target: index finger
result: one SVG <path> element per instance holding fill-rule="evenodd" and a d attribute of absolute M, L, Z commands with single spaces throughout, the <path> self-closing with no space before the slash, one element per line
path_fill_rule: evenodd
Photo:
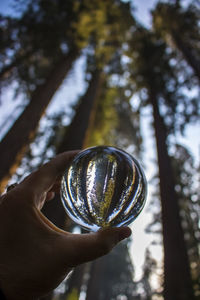
<path fill-rule="evenodd" d="M 45 164 L 40 168 L 36 171 L 27 177 L 21 184 L 30 188 L 36 193 L 40 195 L 41 193 L 46 192 L 50 189 L 56 180 L 58 176 L 62 174 L 64 172 L 68 165 L 80 150 L 75 150 L 73 151 L 69 151 L 62 153 L 58 155 L 49 162 Z"/>

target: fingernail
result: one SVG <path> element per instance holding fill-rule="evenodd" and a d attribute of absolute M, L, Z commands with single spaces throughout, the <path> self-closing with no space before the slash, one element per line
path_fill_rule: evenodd
<path fill-rule="evenodd" d="M 123 227 L 119 233 L 119 241 L 120 241 L 129 237 L 130 237 L 130 236 L 132 232 L 130 228 L 128 227 Z"/>

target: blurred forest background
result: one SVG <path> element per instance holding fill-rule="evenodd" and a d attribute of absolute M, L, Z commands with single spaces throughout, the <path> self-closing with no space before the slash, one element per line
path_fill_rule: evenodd
<path fill-rule="evenodd" d="M 113 145 L 121 148 L 132 154 L 142 162 L 147 174 L 149 185 L 149 192 L 146 210 L 133 224 L 133 241 L 123 242 L 108 255 L 91 263 L 85 264 L 75 269 L 70 278 L 66 280 L 53 292 L 43 299 L 64 300 L 146 300 L 152 299 L 179 300 L 200 299 L 200 207 L 199 160 L 181 141 L 188 128 L 199 128 L 200 38 L 200 0 L 180 1 L 156 1 L 151 13 L 152 21 L 150 26 L 145 26 L 139 20 L 134 7 L 134 1 L 106 0 L 19 0 L 14 2 L 13 14 L 8 15 L 2 11 L 0 17 L 0 154 L 0 191 L 4 192 L 6 185 L 23 179 L 26 175 L 57 154 L 63 151 L 83 148 L 95 145 Z M 44 214 L 58 226 L 74 232 L 81 230 L 66 217 L 58 196 L 42 209 Z M 135 242 L 140 245 L 140 250 L 143 254 L 143 261 L 137 276 L 137 252 L 134 247 Z M 134 239 L 134 227 L 143 226 L 138 240 Z M 190 136 L 196 144 L 200 134 L 195 137 L 190 129 Z M 150 240 L 142 236 L 150 235 Z M 144 243 L 139 241 L 145 239 Z"/>

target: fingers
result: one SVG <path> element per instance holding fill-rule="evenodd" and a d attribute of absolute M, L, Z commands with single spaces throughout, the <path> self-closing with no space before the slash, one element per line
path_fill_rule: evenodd
<path fill-rule="evenodd" d="M 71 263 L 70 267 L 73 267 L 79 264 L 95 259 L 104 255 L 111 251 L 112 248 L 122 240 L 129 237 L 131 234 L 131 229 L 128 227 L 123 227 L 119 228 L 109 228 L 99 231 L 95 233 L 81 234 L 68 234 L 63 242 L 62 248 L 65 252 L 62 254 L 70 259 L 70 263 Z"/>
<path fill-rule="evenodd" d="M 62 176 L 58 176 L 51 189 L 49 190 L 51 191 L 58 194 L 60 193 L 60 189 Z"/>
<path fill-rule="evenodd" d="M 68 164 L 74 157 L 76 155 L 81 151 L 79 150 L 75 150 L 73 151 L 69 151 L 62 153 L 58 155 L 48 163 L 42 166 L 44 167 L 40 168 L 41 173 L 43 173 L 43 171 L 46 175 L 50 173 L 51 175 L 56 177 L 65 171 L 66 167 Z"/>
<path fill-rule="evenodd" d="M 22 187 L 30 189 L 33 192 L 39 196 L 41 193 L 49 191 L 53 186 L 58 176 L 60 176 L 65 170 L 70 162 L 79 151 L 80 150 L 76 150 L 74 151 L 70 151 L 60 154 L 53 159 L 49 162 L 44 165 L 39 169 L 35 172 L 28 176 L 21 184 Z"/>
<path fill-rule="evenodd" d="M 45 202 L 52 200 L 55 196 L 55 192 L 53 191 L 49 191 L 46 196 Z"/>

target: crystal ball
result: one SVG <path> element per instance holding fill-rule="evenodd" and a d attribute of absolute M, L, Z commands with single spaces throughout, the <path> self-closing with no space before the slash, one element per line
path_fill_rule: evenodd
<path fill-rule="evenodd" d="M 61 200 L 67 213 L 71 219 L 81 226 L 88 230 L 96 231 L 101 228 L 110 227 L 116 227 L 125 226 L 131 223 L 136 218 L 143 208 L 145 203 L 147 191 L 147 185 L 144 173 L 138 161 L 130 155 L 124 151 L 114 147 L 104 146 L 97 146 L 82 151 L 78 153 L 66 170 L 61 181 Z"/>

